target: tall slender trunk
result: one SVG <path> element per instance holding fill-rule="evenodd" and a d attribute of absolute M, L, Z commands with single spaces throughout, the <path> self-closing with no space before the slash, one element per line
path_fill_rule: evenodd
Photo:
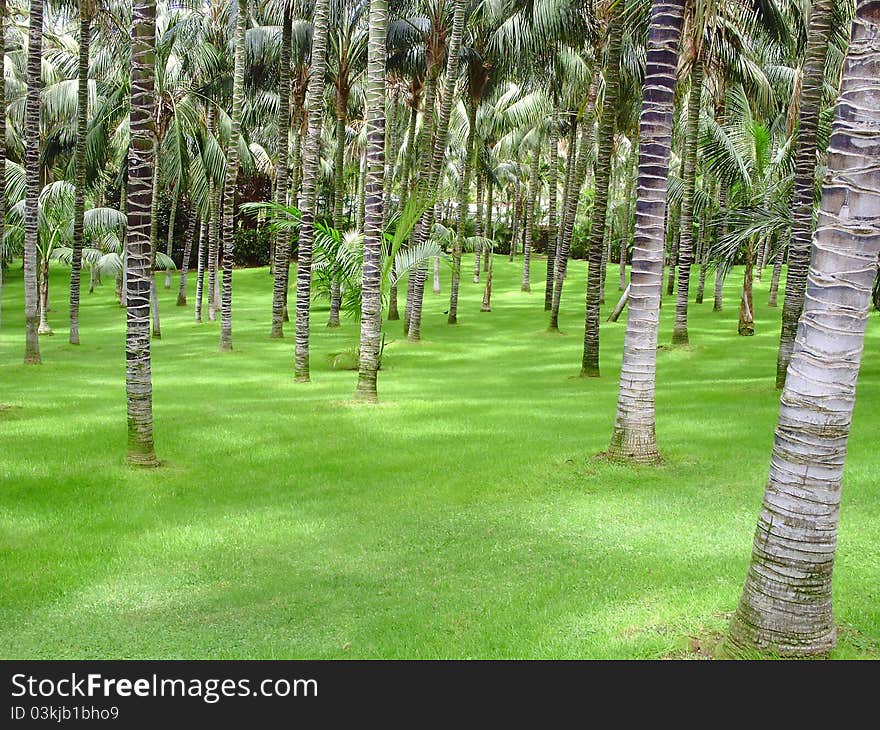
<path fill-rule="evenodd" d="M 665 246 L 664 235 L 668 170 L 671 150 L 675 79 L 683 16 L 684 0 L 660 0 L 653 6 L 647 46 L 646 69 L 639 135 L 638 182 L 632 262 L 628 299 L 628 311 L 615 424 L 608 453 L 611 458 L 646 463 L 656 463 L 660 460 L 655 431 L 655 390 L 656 358 Z"/>
<path fill-rule="evenodd" d="M 319 161 L 319 150 L 323 113 L 322 103 L 327 62 L 326 58 L 328 35 L 329 0 L 316 0 L 314 12 L 314 31 L 311 55 L 311 63 L 307 95 L 308 125 L 303 150 L 301 221 L 297 270 L 295 375 L 296 382 L 308 382 L 310 378 L 309 355 L 309 340 L 312 250 L 316 212 L 316 191 Z"/>
<path fill-rule="evenodd" d="M 69 343 L 76 345 L 80 343 L 79 330 L 80 279 L 81 280 L 86 177 L 85 172 L 88 111 L 88 78 L 90 39 L 93 7 L 87 2 L 79 2 L 80 23 L 79 32 L 79 56 L 77 98 L 77 139 L 75 151 L 75 183 L 73 237 L 70 285 L 69 320 Z"/>
<path fill-rule="evenodd" d="M 601 292 L 601 272 L 603 259 L 609 191 L 609 165 L 597 163 L 595 173 L 594 197 L 591 224 L 586 302 L 586 312 L 581 376 L 599 377 L 599 327 Z M 605 90 L 601 118 L 597 134 L 598 148 L 597 159 L 603 161 L 611 159 L 619 89 L 619 71 L 623 25 L 621 10 L 617 9 L 611 20 L 608 54 L 606 63 Z"/>
<path fill-rule="evenodd" d="M 437 194 L 446 147 L 449 121 L 453 103 L 455 87 L 459 76 L 461 46 L 464 30 L 465 18 L 468 7 L 466 0 L 455 0 L 452 26 L 448 48 L 446 73 L 429 173 L 427 191 L 432 198 Z M 420 341 L 422 306 L 426 270 L 421 266 L 416 273 L 414 285 L 408 335 L 410 341 Z M 426 242 L 432 228 L 434 216 L 432 207 L 422 219 L 415 232 L 415 244 Z"/>
<path fill-rule="evenodd" d="M 218 301 L 216 296 L 217 284 L 217 259 L 220 234 L 220 203 L 218 189 L 215 184 L 212 194 L 212 206 L 209 228 L 208 263 L 208 321 L 215 321 Z"/>
<path fill-rule="evenodd" d="M 336 110 L 336 147 L 334 153 L 334 171 L 333 216 L 334 225 L 339 231 L 343 231 L 347 224 L 344 213 L 344 196 L 345 188 L 344 181 L 345 145 L 347 118 L 347 93 L 340 97 L 337 91 Z M 339 315 L 341 306 L 341 282 L 331 266 L 330 299 L 330 307 L 328 320 L 326 326 L 330 328 L 340 327 Z"/>
<path fill-rule="evenodd" d="M 523 228 L 523 265 L 521 287 L 521 291 L 531 292 L 530 275 L 530 263 L 536 205 L 535 200 L 541 187 L 538 179 L 539 163 L 541 151 L 541 139 L 540 135 L 533 151 L 530 166 L 530 172 L 527 195 L 528 195 L 525 219 L 525 224 Z"/>
<path fill-rule="evenodd" d="M 288 189 L 289 201 L 298 208 L 302 176 L 302 135 L 301 130 L 305 114 L 304 103 L 298 98 L 293 110 L 293 121 L 291 128 L 296 132 L 293 136 L 291 174 Z M 293 237 L 289 234 L 289 253 L 286 262 L 286 269 L 283 273 L 284 278 L 282 288 L 283 299 L 282 312 L 282 322 L 289 322 L 289 311 L 288 306 L 290 261 L 292 257 Z M 298 244 L 298 231 L 297 233 L 297 246 Z"/>
<path fill-rule="evenodd" d="M 757 650 L 784 656 L 822 655 L 835 646 L 836 634 L 832 610 L 832 575 L 836 546 L 842 478 L 864 340 L 880 244 L 880 139 L 875 128 L 880 115 L 880 54 L 877 49 L 877 25 L 880 20 L 880 8 L 874 0 L 859 0 L 856 12 L 829 149 L 828 168 L 803 309 L 781 399 L 768 480 L 755 534 L 752 558 L 741 599 L 730 626 L 729 643 L 734 649 Z"/>
<path fill-rule="evenodd" d="M 49 300 L 49 264 L 48 260 L 43 260 L 38 263 L 39 268 L 38 287 L 39 301 L 40 323 L 38 329 L 38 335 L 52 335 L 54 334 L 48 322 Z"/>
<path fill-rule="evenodd" d="M 291 89 L 291 81 L 292 10 L 289 3 L 285 3 L 282 24 L 282 40 L 279 73 L 279 102 L 277 128 L 277 160 L 275 170 L 275 204 L 286 207 L 288 200 L 289 175 L 288 170 L 288 154 L 290 145 L 291 113 L 290 105 Z M 284 313 L 289 276 L 290 254 L 290 231 L 286 228 L 280 228 L 275 235 L 273 297 L 270 338 L 283 338 Z"/>
<path fill-rule="evenodd" d="M 127 460 L 132 464 L 140 466 L 157 466 L 153 437 L 150 329 L 149 324 L 151 284 L 154 280 L 152 271 L 151 214 L 153 192 L 155 75 L 155 0 L 134 0 L 132 26 L 130 130 L 130 143 L 128 155 L 128 222 L 126 240 L 126 299 L 127 307 L 126 330 L 126 382 L 128 433 Z"/>
<path fill-rule="evenodd" d="M 813 0 L 799 99 L 799 120 L 795 153 L 795 167 L 792 198 L 791 232 L 788 249 L 788 262 L 776 375 L 776 388 L 782 388 L 785 383 L 786 373 L 796 334 L 798 321 L 803 307 L 807 272 L 810 262 L 818 127 L 822 106 L 822 96 L 826 59 L 832 21 L 832 0 Z"/>
<path fill-rule="evenodd" d="M 484 190 L 483 185 L 484 175 L 478 170 L 475 176 L 476 188 L 475 232 L 478 241 L 480 237 L 484 237 L 483 224 L 483 196 Z M 474 247 L 473 283 L 478 284 L 479 282 L 481 253 L 482 251 L 482 245 L 479 241 Z M 476 158 L 474 163 L 477 164 Z"/>
<path fill-rule="evenodd" d="M 153 170 L 150 215 L 150 249 L 151 255 L 150 264 L 151 280 L 150 297 L 152 321 L 152 338 L 161 340 L 161 332 L 160 313 L 157 289 L 155 285 L 155 268 L 156 254 L 158 250 L 158 205 L 160 185 L 160 165 L 154 165 Z M 161 143 L 156 139 L 152 158 L 157 161 Z"/>
<path fill-rule="evenodd" d="M 247 10 L 247 0 L 237 0 L 237 10 L 235 32 L 234 68 L 230 142 L 227 157 L 226 175 L 224 183 L 223 224 L 221 318 L 220 351 L 232 351 L 232 280 L 234 260 L 234 243 L 235 195 L 239 164 L 239 142 L 244 92 Z"/>
<path fill-rule="evenodd" d="M 625 200 L 626 212 L 623 229 L 620 240 L 619 275 L 619 291 L 625 291 L 627 286 L 626 268 L 629 245 L 629 241 L 632 230 L 631 222 L 633 215 L 633 190 L 635 179 L 634 170 L 628 170 L 625 191 Z M 631 157 L 629 165 L 635 169 L 636 151 L 634 148 L 630 153 Z"/>
<path fill-rule="evenodd" d="M 366 91 L 368 148 L 366 170 L 361 330 L 359 353 L 359 372 L 355 398 L 370 402 L 377 401 L 376 375 L 380 366 L 382 245 L 385 124 L 385 66 L 388 13 L 387 0 L 370 0 Z"/>
<path fill-rule="evenodd" d="M 27 70 L 25 163 L 26 179 L 25 230 L 23 255 L 26 338 L 24 364 L 41 364 L 41 359 L 38 330 L 40 321 L 38 283 L 38 245 L 39 237 L 38 214 L 38 201 L 41 188 L 40 181 L 40 115 L 41 59 L 43 12 L 43 0 L 31 0 L 29 8 L 29 24 Z"/>
<path fill-rule="evenodd" d="M 723 311 L 723 286 L 726 273 L 725 269 L 720 263 L 716 266 L 715 273 L 713 299 L 713 311 Z M 727 212 L 726 208 L 728 191 L 726 182 L 722 180 L 719 192 L 719 213 L 720 219 L 717 234 L 718 239 L 722 239 L 727 232 Z"/>
<path fill-rule="evenodd" d="M 708 209 L 704 209 L 701 215 L 698 233 L 698 259 L 700 266 L 697 293 L 695 300 L 696 304 L 702 304 L 704 300 L 706 275 L 709 262 L 708 252 L 709 250 L 709 220 Z"/>
<path fill-rule="evenodd" d="M 785 254 L 785 247 L 779 244 L 775 257 L 768 302 L 768 307 L 777 307 L 778 289 L 782 266 Z"/>
<path fill-rule="evenodd" d="M 494 248 L 494 225 L 493 221 L 494 193 L 494 184 L 490 176 L 487 175 L 487 191 L 486 195 L 487 201 L 486 207 L 485 224 L 486 237 L 493 242 L 493 246 L 485 246 L 483 252 L 483 271 L 488 273 L 490 266 L 490 262 L 493 256 Z"/>
<path fill-rule="evenodd" d="M 574 142 L 578 131 L 573 119 L 570 135 L 569 156 L 568 165 L 575 161 L 575 167 L 570 172 L 570 178 L 565 196 L 557 258 L 554 292 L 548 331 L 558 332 L 558 320 L 564 281 L 566 276 L 571 243 L 577 209 L 580 198 L 581 189 L 585 181 L 594 141 L 594 130 L 596 115 L 596 105 L 599 83 L 599 66 L 596 62 L 587 99 L 587 115 L 581 126 L 580 143 L 576 151 Z"/>
<path fill-rule="evenodd" d="M 198 216 L 195 210 L 192 210 L 189 218 L 184 248 L 181 265 L 181 271 L 176 306 L 186 306 L 187 302 L 187 277 L 188 273 L 193 241 L 198 227 Z"/>
<path fill-rule="evenodd" d="M 514 260 L 517 248 L 517 243 L 520 233 L 520 220 L 522 216 L 522 197 L 519 187 L 518 180 L 513 190 L 512 212 L 510 244 L 509 251 L 509 260 L 512 264 Z"/>
<path fill-rule="evenodd" d="M 200 227 L 200 232 L 197 252 L 197 272 L 196 289 L 195 320 L 198 324 L 202 322 L 203 293 L 205 278 L 205 265 L 206 261 L 209 232 L 208 220 L 203 220 Z"/>
<path fill-rule="evenodd" d="M 742 336 L 754 336 L 753 293 L 753 278 L 756 254 L 755 248 L 762 244 L 753 241 L 748 245 L 741 296 L 738 326 L 738 334 Z"/>
<path fill-rule="evenodd" d="M 678 250 L 678 288 L 672 341 L 673 345 L 685 345 L 689 344 L 688 323 L 689 289 L 691 266 L 693 262 L 693 218 L 695 191 L 696 165 L 703 72 L 701 59 L 694 58 L 690 76 L 691 86 L 688 99 L 687 121 L 683 167 L 683 177 L 684 189 L 681 210 L 680 235 Z"/>
<path fill-rule="evenodd" d="M 450 300 L 447 324 L 457 324 L 457 315 L 461 270 L 461 260 L 464 237 L 464 227 L 466 223 L 466 213 L 469 208 L 471 178 L 473 168 L 476 134 L 476 103 L 470 98 L 466 103 L 468 107 L 467 111 L 469 130 L 461 181 L 459 186 L 456 216 L 456 230 L 452 253 L 452 272 L 450 290 Z M 439 264 L 436 271 L 439 275 Z"/>
<path fill-rule="evenodd" d="M 485 285 L 483 298 L 481 306 L 481 312 L 491 312 L 491 307 L 492 279 L 494 264 L 494 256 L 490 256 Z"/>
<path fill-rule="evenodd" d="M 675 280 L 681 229 L 680 222 L 681 207 L 680 204 L 673 207 L 672 213 L 669 217 L 667 231 L 668 250 L 669 249 L 666 293 L 671 296 L 675 290 Z"/>
<path fill-rule="evenodd" d="M 166 247 L 166 254 L 169 258 L 172 257 L 176 215 L 179 201 L 179 196 L 176 188 L 172 193 L 172 203 L 169 218 L 169 226 L 167 234 Z M 169 290 L 171 286 L 171 269 L 166 270 L 164 288 Z"/>
<path fill-rule="evenodd" d="M 552 308 L 557 250 L 557 217 L 558 182 L 557 178 L 559 133 L 555 111 L 551 119 L 549 137 L 548 205 L 547 258 L 544 310 L 550 312 Z"/>

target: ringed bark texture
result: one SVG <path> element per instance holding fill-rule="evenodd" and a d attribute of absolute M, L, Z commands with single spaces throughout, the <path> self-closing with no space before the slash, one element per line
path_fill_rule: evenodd
<path fill-rule="evenodd" d="M 290 92 L 291 88 L 290 77 L 292 30 L 292 17 L 290 5 L 286 3 L 284 8 L 279 76 L 279 100 L 277 140 L 277 161 L 275 171 L 275 204 L 282 206 L 287 206 L 288 190 L 288 153 L 290 142 Z M 270 338 L 283 338 L 283 326 L 290 265 L 290 230 L 282 227 L 276 234 L 274 253 L 274 272 L 273 301 Z"/>
<path fill-rule="evenodd" d="M 817 228 L 813 238 L 812 257 L 803 310 L 782 395 L 768 480 L 755 536 L 752 557 L 742 596 L 730 627 L 729 640 L 731 647 L 788 656 L 822 655 L 836 645 L 831 592 L 842 476 L 873 284 L 880 250 L 880 135 L 876 134 L 880 112 L 880 1 L 860 0 L 857 8 L 828 155 L 828 169 Z"/>
<path fill-rule="evenodd" d="M 314 32 L 312 45 L 310 74 L 307 95 L 307 130 L 303 150 L 302 193 L 300 209 L 302 213 L 298 248 L 297 274 L 295 367 L 295 380 L 299 382 L 310 381 L 309 364 L 309 344 L 312 250 L 316 209 L 316 191 L 319 157 L 319 149 L 323 116 L 322 101 L 327 63 L 326 59 L 329 11 L 329 0 L 316 0 L 314 15 Z"/>
<path fill-rule="evenodd" d="M 370 0 L 367 75 L 366 87 L 368 148 L 366 173 L 361 327 L 359 355 L 359 372 L 355 398 L 370 402 L 377 401 L 377 374 L 380 363 L 382 301 L 381 297 L 383 205 L 383 184 L 385 129 L 384 75 L 388 13 L 387 0 Z"/>
<path fill-rule="evenodd" d="M 599 331 L 602 267 L 605 254 L 605 235 L 610 176 L 610 165 L 597 163 L 595 175 L 595 190 L 591 221 L 584 341 L 581 376 L 599 377 Z M 622 40 L 623 22 L 618 9 L 611 21 L 608 55 L 606 63 L 605 93 L 602 110 L 602 115 L 597 134 L 598 147 L 597 161 L 611 160 L 619 90 L 619 70 Z"/>
<path fill-rule="evenodd" d="M 221 300 L 221 331 L 219 349 L 223 351 L 232 351 L 232 279 L 234 259 L 234 241 L 235 197 L 239 163 L 239 141 L 244 91 L 246 25 L 247 19 L 247 0 L 238 0 L 235 33 L 234 71 L 231 122 L 231 133 L 228 151 L 223 203 L 222 287 Z"/>
<path fill-rule="evenodd" d="M 128 186 L 127 195 L 128 223 L 126 241 L 126 384 L 128 427 L 128 462 L 140 466 L 154 466 L 158 464 L 155 453 L 153 439 L 151 364 L 150 311 L 152 275 L 151 213 L 153 195 L 155 76 L 155 0 L 135 0 L 133 8 L 130 125 L 130 143 L 128 161 Z"/>
<path fill-rule="evenodd" d="M 25 228 L 23 258 L 26 337 L 24 363 L 29 364 L 41 364 L 41 359 L 38 330 L 39 326 L 38 264 L 37 255 L 39 231 L 38 220 L 38 201 L 40 193 L 40 114 L 41 58 L 43 11 L 43 0 L 30 0 L 27 65 L 26 126 L 27 137 L 25 147 L 26 192 L 25 215 Z"/>
<path fill-rule="evenodd" d="M 672 341 L 673 345 L 685 345 L 689 344 L 688 323 L 689 288 L 691 268 L 694 259 L 693 242 L 693 219 L 695 192 L 697 147 L 698 140 L 700 107 L 703 73 L 702 64 L 699 58 L 695 58 L 691 72 L 691 85 L 688 102 L 687 124 L 683 170 L 684 191 L 681 206 L 680 235 L 677 259 L 678 270 L 677 279 L 678 288 Z"/>
<path fill-rule="evenodd" d="M 799 123 L 796 145 L 793 190 L 791 229 L 788 252 L 788 265 L 782 315 L 780 342 L 777 360 L 776 388 L 783 387 L 797 329 L 798 320 L 803 307 L 807 273 L 810 261 L 817 140 L 825 66 L 832 19 L 832 0 L 813 0 L 806 53 L 802 74 L 799 110 Z"/>
<path fill-rule="evenodd" d="M 69 324 L 69 344 L 79 344 L 79 312 L 85 201 L 85 179 L 86 143 L 88 111 L 88 74 L 92 11 L 90 4 L 86 2 L 79 2 L 80 19 L 78 83 L 77 90 L 77 138 L 75 152 L 75 185 L 73 239 L 70 285 Z"/>
<path fill-rule="evenodd" d="M 610 458 L 643 463 L 657 463 L 660 459 L 655 432 L 655 376 L 660 304 L 662 293 L 665 244 L 664 228 L 668 172 L 671 149 L 675 78 L 683 17 L 683 0 L 673 0 L 654 4 L 647 47 L 645 83 L 639 130 L 640 135 L 636 207 L 632 262 L 628 292 L 628 312 L 615 426 L 608 452 Z"/>

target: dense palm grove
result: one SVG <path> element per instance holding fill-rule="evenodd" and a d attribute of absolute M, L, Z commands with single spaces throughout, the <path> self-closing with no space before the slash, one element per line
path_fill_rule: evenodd
<path fill-rule="evenodd" d="M 81 289 L 110 279 L 127 314 L 128 461 L 154 467 L 150 341 L 162 336 L 157 287 L 178 287 L 177 304 L 191 307 L 196 321 L 221 319 L 219 350 L 235 347 L 235 266 L 269 264 L 273 306 L 265 312 L 266 337 L 292 339 L 290 377 L 308 383 L 310 328 L 338 326 L 342 314 L 360 319 L 356 399 L 377 402 L 385 331 L 401 329 L 409 341 L 420 341 L 425 289 L 443 266 L 451 270 L 447 323 L 484 315 L 458 308 L 462 287 L 480 286 L 483 312 L 492 311 L 493 264 L 499 256 L 522 262 L 521 290 L 546 311 L 549 331 L 557 332 L 570 257 L 588 259 L 581 376 L 600 377 L 600 312 L 608 263 L 619 263 L 621 297 L 612 317 L 626 310 L 626 333 L 616 421 L 607 456 L 627 463 L 660 464 L 653 417 L 657 345 L 689 346 L 688 311 L 695 306 L 739 309 L 738 336 L 754 335 L 753 281 L 770 277 L 770 305 L 783 308 L 776 378 L 782 402 L 768 483 L 746 584 L 727 639 L 731 649 L 797 656 L 826 653 L 836 643 L 830 592 L 841 480 L 864 332 L 880 250 L 880 144 L 875 131 L 880 119 L 880 5 L 870 0 L 851 2 L 772 0 L 536 0 L 353 0 L 120 3 L 92 0 L 1 4 L 5 41 L 5 276 L 20 259 L 25 283 L 26 363 L 40 363 L 40 336 L 69 325 L 70 343 L 79 344 L 78 306 Z M 70 322 L 49 322 L 49 262 L 70 268 Z M 662 290 L 675 294 L 673 341 L 657 343 Z M 742 279 L 739 300 L 723 302 L 722 285 L 733 268 Z M 546 278 L 531 280 L 532 256 L 546 257 Z M 329 320 L 315 321 L 312 303 L 329 299 Z M 465 252 L 473 252 L 473 270 L 462 270 Z"/>

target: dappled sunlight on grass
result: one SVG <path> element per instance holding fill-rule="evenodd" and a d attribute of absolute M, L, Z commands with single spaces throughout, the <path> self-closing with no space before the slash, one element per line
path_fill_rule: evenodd
<path fill-rule="evenodd" d="M 5 281 L 0 349 L 0 403 L 15 407 L 0 411 L 0 564 L 5 583 L 0 608 L 0 657 L 348 658 L 383 657 L 662 657 L 687 653 L 689 637 L 724 631 L 739 596 L 768 465 L 779 400 L 773 385 L 780 310 L 765 307 L 769 280 L 755 286 L 756 337 L 736 335 L 739 271 L 728 279 L 725 311 L 713 313 L 710 280 L 704 305 L 691 305 L 690 348 L 670 348 L 674 298 L 664 296 L 658 356 L 657 431 L 665 464 L 658 468 L 621 466 L 596 456 L 607 448 L 613 423 L 625 322 L 603 321 L 618 299 L 616 266 L 609 269 L 602 323 L 601 379 L 580 378 L 586 264 L 575 260 L 565 285 L 559 335 L 547 333 L 543 301 L 544 259 L 533 258 L 533 294 L 519 292 L 521 264 L 498 257 L 491 313 L 479 312 L 483 289 L 464 277 L 458 326 L 447 326 L 449 271 L 443 270 L 443 294 L 426 293 L 422 343 L 407 343 L 400 322 L 386 323 L 386 359 L 379 377 L 380 407 L 353 403 L 356 372 L 332 367 L 332 356 L 356 346 L 359 324 L 345 316 L 339 330 L 326 329 L 327 303 L 317 302 L 312 314 L 312 383 L 293 383 L 293 322 L 282 341 L 268 338 L 272 282 L 264 269 L 235 271 L 233 354 L 218 353 L 219 321 L 196 325 L 191 306 L 175 308 L 176 286 L 160 290 L 163 337 L 153 343 L 154 409 L 159 470 L 137 471 L 125 466 L 124 311 L 115 304 L 112 280 L 83 297 L 80 347 L 66 344 L 66 270 L 53 271 L 53 338 L 42 338 L 43 367 L 23 367 L 22 281 L 14 269 Z M 875 404 L 880 393 L 879 328 L 872 313 L 846 471 L 834 603 L 842 626 L 840 656 L 880 656 L 880 502 Z"/>

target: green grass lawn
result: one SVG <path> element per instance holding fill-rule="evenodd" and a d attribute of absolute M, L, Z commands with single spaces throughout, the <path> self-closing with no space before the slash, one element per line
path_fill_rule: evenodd
<path fill-rule="evenodd" d="M 293 383 L 293 324 L 284 340 L 268 339 L 272 285 L 266 270 L 235 271 L 234 353 L 218 354 L 219 321 L 195 325 L 190 308 L 174 307 L 175 290 L 161 290 L 163 338 L 153 348 L 155 437 L 163 469 L 135 471 L 124 463 L 126 432 L 123 347 L 124 313 L 114 302 L 112 281 L 83 298 L 80 348 L 67 345 L 66 269 L 54 270 L 51 320 L 57 335 L 41 338 L 43 366 L 23 366 L 22 289 L 18 261 L 5 282 L 0 347 L 0 658 L 647 658 L 696 656 L 693 638 L 708 647 L 724 629 L 740 595 L 768 466 L 779 397 L 773 387 L 780 310 L 766 308 L 769 272 L 755 290 L 757 336 L 736 336 L 739 270 L 728 279 L 725 311 L 713 314 L 711 300 L 691 307 L 691 348 L 658 353 L 657 430 L 665 466 L 633 469 L 595 458 L 608 445 L 614 417 L 624 324 L 603 323 L 617 299 L 617 267 L 610 267 L 602 328 L 602 378 L 580 379 L 586 264 L 574 261 L 565 291 L 560 335 L 547 335 L 543 299 L 544 259 L 533 260 L 534 293 L 520 293 L 521 260 L 497 259 L 492 313 L 479 313 L 482 286 L 472 285 L 465 257 L 459 326 L 446 325 L 449 272 L 444 270 L 442 295 L 426 294 L 422 343 L 406 343 L 400 322 L 390 322 L 378 407 L 352 404 L 356 373 L 331 368 L 330 357 L 357 342 L 356 321 L 328 331 L 326 302 L 313 312 L 312 383 Z M 846 471 L 835 582 L 835 611 L 841 630 L 837 657 L 880 657 L 880 411 L 880 326 L 872 313 Z M 670 342 L 674 300 L 664 297 L 660 343 Z"/>

